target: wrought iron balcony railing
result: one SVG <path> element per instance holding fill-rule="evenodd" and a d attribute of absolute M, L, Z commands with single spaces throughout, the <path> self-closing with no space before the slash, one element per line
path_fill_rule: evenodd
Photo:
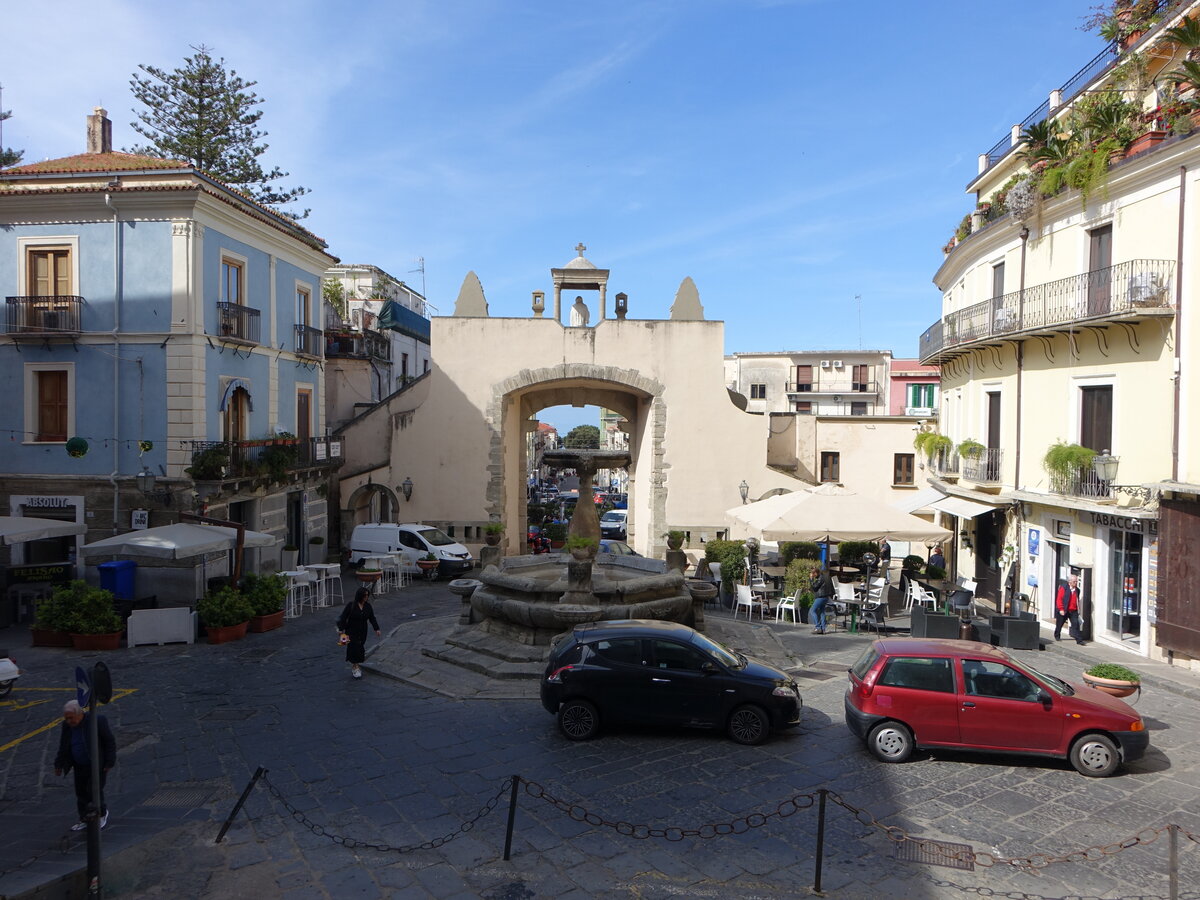
<path fill-rule="evenodd" d="M 978 303 L 946 315 L 923 333 L 920 339 L 920 358 L 923 363 L 936 359 L 948 348 L 1074 323 L 1083 324 L 1127 317 L 1157 310 L 1174 310 L 1174 260 L 1137 259 L 1041 284 Z"/>
<path fill-rule="evenodd" d="M 248 343 L 260 343 L 260 311 L 240 304 L 220 302 L 216 305 L 218 309 L 218 330 L 221 337 Z"/>
<path fill-rule="evenodd" d="M 49 296 L 10 296 L 6 298 L 6 333 L 15 337 L 23 336 L 40 338 L 75 336 L 81 332 L 83 297 L 71 295 L 53 295 Z"/>
<path fill-rule="evenodd" d="M 262 476 L 279 480 L 291 472 L 307 469 L 340 465 L 343 456 L 341 439 L 319 437 L 310 439 L 284 438 L 238 441 L 184 441 L 183 448 L 192 452 L 192 464 L 188 473 L 196 481 L 215 481 Z"/>
<path fill-rule="evenodd" d="M 852 381 L 840 381 L 835 383 L 819 382 L 786 382 L 786 392 L 794 394 L 851 394 L 858 393 L 879 394 L 879 383 L 875 381 L 856 382 Z"/>
<path fill-rule="evenodd" d="M 1112 496 L 1110 482 L 1100 479 L 1092 467 L 1077 467 L 1065 476 L 1050 476 L 1050 488 L 1052 492 L 1068 496 L 1095 499 L 1107 498 Z"/>
<path fill-rule="evenodd" d="M 976 456 L 962 458 L 962 478 L 982 484 L 998 484 L 1001 479 L 1002 450 L 998 448 L 988 448 Z"/>
<path fill-rule="evenodd" d="M 307 325 L 297 324 L 295 328 L 295 352 L 300 355 L 318 358 L 322 356 L 324 344 L 323 337 L 324 333 L 320 330 Z"/>
<path fill-rule="evenodd" d="M 951 449 L 938 452 L 930 459 L 929 464 L 931 471 L 935 474 L 942 477 L 948 476 L 956 478 L 960 475 L 960 457 L 958 453 Z"/>
<path fill-rule="evenodd" d="M 391 344 L 387 337 L 377 332 L 369 330 L 364 332 L 354 331 L 331 331 L 325 333 L 325 356 L 330 357 L 374 359 L 383 362 L 391 362 Z"/>

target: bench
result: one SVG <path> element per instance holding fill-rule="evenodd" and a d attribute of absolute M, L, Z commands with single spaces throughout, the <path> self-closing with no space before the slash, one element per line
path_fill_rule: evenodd
<path fill-rule="evenodd" d="M 195 640 L 198 624 L 197 614 L 190 607 L 176 607 L 159 609 L 133 609 L 126 623 L 128 647 L 147 644 L 183 643 L 192 644 Z"/>

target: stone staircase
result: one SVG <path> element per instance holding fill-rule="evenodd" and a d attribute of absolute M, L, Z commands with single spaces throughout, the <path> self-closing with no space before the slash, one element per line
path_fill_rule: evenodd
<path fill-rule="evenodd" d="M 485 632 L 478 628 L 460 627 L 446 635 L 445 643 L 422 647 L 421 654 L 494 679 L 537 680 L 545 668 L 548 647 L 530 646 Z"/>

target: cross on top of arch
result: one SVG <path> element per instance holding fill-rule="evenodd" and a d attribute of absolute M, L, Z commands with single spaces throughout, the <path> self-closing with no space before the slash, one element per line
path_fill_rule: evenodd
<path fill-rule="evenodd" d="M 576 249 L 577 253 L 582 256 L 587 247 L 580 242 L 579 242 L 574 249 Z"/>

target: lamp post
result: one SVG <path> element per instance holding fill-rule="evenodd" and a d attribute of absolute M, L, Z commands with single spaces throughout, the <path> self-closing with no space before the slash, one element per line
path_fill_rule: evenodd
<path fill-rule="evenodd" d="M 1107 449 L 1100 454 L 1094 455 L 1092 463 L 1093 469 L 1102 486 L 1112 493 L 1121 492 L 1139 498 L 1143 503 L 1153 496 L 1153 489 L 1142 485 L 1123 485 L 1115 483 L 1119 461 L 1119 457 L 1111 455 Z"/>
<path fill-rule="evenodd" d="M 747 482 L 743 479 L 738 486 L 739 493 L 741 498 L 742 504 L 747 504 L 750 488 Z"/>
<path fill-rule="evenodd" d="M 139 490 L 147 497 L 161 502 L 169 507 L 173 501 L 173 493 L 170 487 L 155 490 L 156 476 L 148 467 L 144 466 L 142 471 L 134 478 Z"/>
<path fill-rule="evenodd" d="M 406 502 L 410 502 L 413 489 L 413 483 L 410 477 L 406 477 L 404 481 L 399 486 Z"/>

